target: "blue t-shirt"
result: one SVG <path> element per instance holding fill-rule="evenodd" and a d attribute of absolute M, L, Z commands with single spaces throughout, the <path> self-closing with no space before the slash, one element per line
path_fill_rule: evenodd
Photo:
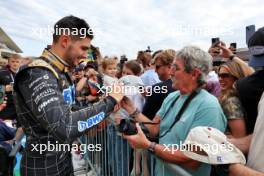
<path fill-rule="evenodd" d="M 156 73 L 154 69 L 150 69 L 150 70 L 145 71 L 140 77 L 142 80 L 145 86 L 151 86 L 155 84 L 160 82 L 160 80 L 157 73 Z"/>
<path fill-rule="evenodd" d="M 165 136 L 161 137 L 168 130 L 172 124 L 178 112 L 181 108 L 184 102 L 185 102 L 189 95 L 181 95 L 179 91 L 174 92 L 168 95 L 168 96 L 164 101 L 160 109 L 156 114 L 161 118 L 160 129 L 160 134 L 159 143 L 162 144 L 179 145 L 183 143 L 191 129 L 198 126 L 208 126 L 213 127 L 220 130 L 220 131 L 224 132 L 226 128 L 227 121 L 219 103 L 217 99 L 206 91 L 202 89 L 192 100 L 188 106 L 183 113 L 180 119 Z M 197 176 L 210 176 L 211 166 L 208 164 L 202 163 L 198 169 L 194 170 L 182 168 L 187 171 L 192 175 Z M 161 161 L 157 161 L 156 170 L 156 176 L 166 175 L 167 176 L 176 176 L 171 170 L 166 167 L 166 163 Z M 179 97 L 173 107 L 171 107 L 174 101 L 179 95 Z"/>

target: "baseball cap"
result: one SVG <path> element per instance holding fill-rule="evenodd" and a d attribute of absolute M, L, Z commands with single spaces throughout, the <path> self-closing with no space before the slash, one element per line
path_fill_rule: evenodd
<path fill-rule="evenodd" d="M 199 126 L 192 129 L 189 133 L 185 141 L 184 142 L 185 149 L 183 151 L 184 155 L 192 159 L 202 162 L 210 164 L 227 164 L 236 163 L 245 164 L 246 160 L 243 154 L 238 148 L 228 141 L 227 142 L 227 137 L 222 132 L 217 129 L 210 127 Z"/>
<path fill-rule="evenodd" d="M 264 27 L 263 27 L 259 29 L 251 36 L 251 37 L 248 42 L 248 46 L 249 50 L 251 56 L 249 60 L 249 65 L 255 68 L 260 67 L 264 67 Z"/>
<path fill-rule="evenodd" d="M 92 61 L 88 62 L 87 61 L 85 68 L 85 69 L 88 68 L 95 68 L 96 63 L 94 62 L 90 62 Z"/>
<path fill-rule="evenodd" d="M 142 86 L 142 89 L 144 85 L 140 77 L 133 75 L 127 75 L 122 77 L 118 80 L 124 84 L 124 89 L 125 87 L 124 92 L 125 96 L 132 96 L 140 93 L 140 90 L 139 90 Z"/>
<path fill-rule="evenodd" d="M 84 70 L 84 66 L 81 64 L 80 64 L 76 66 L 74 70 L 76 72 Z"/>
<path fill-rule="evenodd" d="M 79 65 L 81 65 L 85 68 L 83 69 L 90 68 L 95 68 L 96 66 L 96 62 L 94 60 L 86 59 L 81 59 L 79 63 Z"/>

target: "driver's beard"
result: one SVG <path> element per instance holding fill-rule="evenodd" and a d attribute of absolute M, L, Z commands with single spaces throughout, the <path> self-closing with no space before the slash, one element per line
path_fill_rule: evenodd
<path fill-rule="evenodd" d="M 68 49 L 66 51 L 65 56 L 65 60 L 69 65 L 70 67 L 74 67 L 75 66 L 73 61 L 74 55 L 72 52 L 72 45 L 70 45 Z"/>

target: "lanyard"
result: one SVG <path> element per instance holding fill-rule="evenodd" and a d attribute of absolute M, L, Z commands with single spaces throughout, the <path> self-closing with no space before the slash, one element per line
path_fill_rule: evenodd
<path fill-rule="evenodd" d="M 161 135 L 158 137 L 160 138 L 164 137 L 168 132 L 170 132 L 173 127 L 180 119 L 183 113 L 186 109 L 190 103 L 193 98 L 199 93 L 200 89 L 193 91 L 190 95 L 186 100 L 177 114 L 174 120 L 174 121 L 168 130 L 166 131 Z M 165 117 L 171 109 L 173 106 L 174 108 L 175 103 L 176 103 L 180 96 L 178 96 L 171 104 L 169 109 L 166 112 L 164 116 Z"/>
<path fill-rule="evenodd" d="M 14 82 L 14 77 L 11 71 L 10 76 L 11 77 L 13 84 Z"/>

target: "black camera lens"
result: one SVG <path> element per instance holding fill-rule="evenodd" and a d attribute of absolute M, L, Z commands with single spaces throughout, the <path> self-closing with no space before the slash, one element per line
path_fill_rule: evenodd
<path fill-rule="evenodd" d="M 133 135 L 137 134 L 137 127 L 136 129 L 135 123 L 128 119 L 121 119 L 119 126 L 119 131 L 120 133 L 124 133 L 126 135 Z"/>

